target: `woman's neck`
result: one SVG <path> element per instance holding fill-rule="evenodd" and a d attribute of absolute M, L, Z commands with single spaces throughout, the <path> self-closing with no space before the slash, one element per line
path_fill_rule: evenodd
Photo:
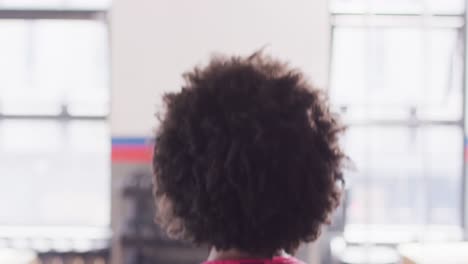
<path fill-rule="evenodd" d="M 256 254 L 248 253 L 244 251 L 236 249 L 222 250 L 217 250 L 216 248 L 212 247 L 208 259 L 208 261 L 229 260 L 251 259 L 269 259 L 276 256 L 281 256 L 285 255 L 284 251 L 280 250 L 276 253 L 272 255 L 260 254 Z"/>

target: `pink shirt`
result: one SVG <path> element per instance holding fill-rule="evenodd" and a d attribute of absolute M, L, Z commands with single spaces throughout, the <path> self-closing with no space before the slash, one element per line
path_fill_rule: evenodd
<path fill-rule="evenodd" d="M 202 264 L 304 264 L 303 262 L 299 260 L 292 257 L 275 257 L 271 259 L 252 259 L 230 260 L 225 260 L 207 261 Z"/>

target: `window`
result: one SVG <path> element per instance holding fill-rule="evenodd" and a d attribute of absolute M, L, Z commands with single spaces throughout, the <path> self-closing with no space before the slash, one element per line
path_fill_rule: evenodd
<path fill-rule="evenodd" d="M 105 0 L 0 0 L 0 84 L 0 226 L 59 226 L 107 228 L 110 223 L 110 135 L 107 119 L 109 108 L 109 62 L 108 33 L 105 10 L 110 2 Z"/>
<path fill-rule="evenodd" d="M 331 2 L 332 46 L 330 96 L 333 103 L 342 114 L 349 129 L 343 142 L 356 167 L 356 171 L 348 173 L 348 183 L 350 190 L 346 212 L 348 233 L 355 239 L 363 228 L 391 232 L 400 227 L 409 236 L 395 239 L 395 243 L 422 238 L 430 230 L 443 230 L 434 235 L 441 239 L 456 239 L 460 237 L 463 224 L 464 141 L 463 124 L 464 112 L 463 108 L 464 48 L 464 0 L 399 0 L 395 1 L 373 0 L 335 0 Z"/>
<path fill-rule="evenodd" d="M 43 20 L 0 20 L 0 41 L 2 45 L 0 56 L 5 59 L 0 60 L 0 72 L 9 73 L 0 75 L 0 111 L 3 115 L 60 115 L 64 110 L 69 115 L 92 116 L 106 116 L 108 112 L 107 61 L 106 25 L 99 21 L 61 20 Z"/>
<path fill-rule="evenodd" d="M 109 7 L 111 0 L 0 0 L 0 6 L 4 9 L 28 9 L 26 10 L 35 9 L 91 9 L 89 10 L 105 9 Z"/>
<path fill-rule="evenodd" d="M 47 120 L 6 120 L 0 121 L 0 225 L 69 226 L 88 226 L 105 227 L 110 223 L 109 214 L 110 206 L 109 195 L 110 175 L 109 152 L 109 132 L 106 122 L 93 120 L 71 120 L 67 121 Z"/>
<path fill-rule="evenodd" d="M 459 158 L 463 150 L 462 139 L 462 133 L 458 127 L 446 126 L 437 126 L 413 128 L 402 126 L 394 126 L 384 127 L 375 125 L 363 127 L 352 127 L 348 132 L 346 143 L 350 155 L 358 166 L 358 172 L 350 177 L 351 195 L 348 211 L 347 220 L 349 224 L 361 224 L 365 223 L 383 225 L 452 225 L 461 226 L 460 203 L 461 199 L 460 178 L 463 159 Z"/>
<path fill-rule="evenodd" d="M 347 116 L 355 121 L 390 119 L 388 120 L 408 120 L 416 117 L 422 120 L 436 120 L 459 121 L 462 116 L 462 61 L 462 41 L 459 29 L 447 28 L 430 28 L 426 29 L 414 28 L 389 27 L 373 29 L 349 27 L 344 26 L 335 28 L 334 35 L 333 74 L 331 95 L 337 105 L 348 108 Z"/>
<path fill-rule="evenodd" d="M 331 0 L 331 10 L 333 14 L 342 14 L 357 13 L 361 14 L 365 13 L 372 14 L 415 14 L 419 15 L 424 14 L 449 14 L 451 15 L 456 14 L 460 15 L 464 13 L 465 0 L 395 0 L 391 1 L 383 0 Z"/>

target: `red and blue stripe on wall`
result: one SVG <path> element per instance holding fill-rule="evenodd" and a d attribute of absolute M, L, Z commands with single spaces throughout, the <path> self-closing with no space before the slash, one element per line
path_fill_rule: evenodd
<path fill-rule="evenodd" d="M 117 163 L 127 162 L 134 163 L 144 163 L 151 162 L 152 158 L 153 148 L 154 144 L 154 140 L 148 138 L 142 137 L 112 137 L 112 162 Z"/>
<path fill-rule="evenodd" d="M 468 136 L 466 136 L 464 140 L 465 141 L 464 144 L 464 155 L 465 163 L 468 163 Z"/>
<path fill-rule="evenodd" d="M 112 162 L 120 163 L 121 162 L 129 162 L 146 163 L 152 161 L 152 157 L 154 145 L 154 140 L 149 138 L 143 137 L 112 137 Z M 465 162 L 468 162 L 468 137 L 465 140 Z"/>

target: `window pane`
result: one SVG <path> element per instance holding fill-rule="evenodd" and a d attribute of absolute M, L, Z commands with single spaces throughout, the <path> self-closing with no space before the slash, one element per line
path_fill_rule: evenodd
<path fill-rule="evenodd" d="M 358 169 L 347 178 L 350 191 L 347 214 L 347 224 L 400 225 L 460 225 L 461 192 L 463 152 L 463 133 L 460 128 L 452 126 L 439 126 L 415 128 L 395 127 L 376 127 L 353 127 L 348 130 L 345 140 L 345 145 L 349 154 Z"/>
<path fill-rule="evenodd" d="M 347 109 L 347 117 L 351 119 L 407 119 L 415 116 L 422 119 L 428 119 L 457 120 L 461 118 L 462 108 L 462 41 L 456 29 L 431 29 L 425 30 L 417 28 L 377 28 L 373 29 L 346 27 L 339 27 L 334 30 L 334 39 L 332 64 L 331 97 L 335 104 Z"/>
<path fill-rule="evenodd" d="M 331 11 L 341 13 L 378 13 L 401 14 L 427 13 L 450 14 L 460 14 L 464 13 L 464 8 L 465 4 L 463 0 L 394 0 L 390 1 L 386 0 L 331 0 Z"/>
<path fill-rule="evenodd" d="M 434 13 L 448 13 L 448 14 L 452 13 L 463 14 L 465 11 L 465 1 L 463 0 L 426 0 L 429 10 Z"/>
<path fill-rule="evenodd" d="M 107 42 L 106 29 L 103 23 L 95 21 L 43 20 L 26 21 L 22 20 L 2 20 L 0 24 L 0 42 L 3 46 L 0 50 L 0 56 L 7 59 L 0 60 L 0 71 L 6 74 L 0 75 L 0 111 L 5 114 L 21 115 L 60 114 L 63 105 L 70 105 L 70 113 L 75 114 L 106 115 L 108 110 L 108 87 Z"/>
<path fill-rule="evenodd" d="M 71 121 L 67 122 L 36 120 L 5 120 L 0 122 L 0 225 L 56 225 L 105 226 L 109 224 L 110 197 L 109 190 L 110 186 L 109 133 L 107 123 L 102 121 Z"/>
<path fill-rule="evenodd" d="M 22 8 L 26 9 L 37 8 L 39 9 L 44 8 L 72 8 L 83 9 L 81 8 L 92 9 L 104 9 L 109 7 L 111 0 L 0 0 L 0 6 L 6 8 Z"/>

